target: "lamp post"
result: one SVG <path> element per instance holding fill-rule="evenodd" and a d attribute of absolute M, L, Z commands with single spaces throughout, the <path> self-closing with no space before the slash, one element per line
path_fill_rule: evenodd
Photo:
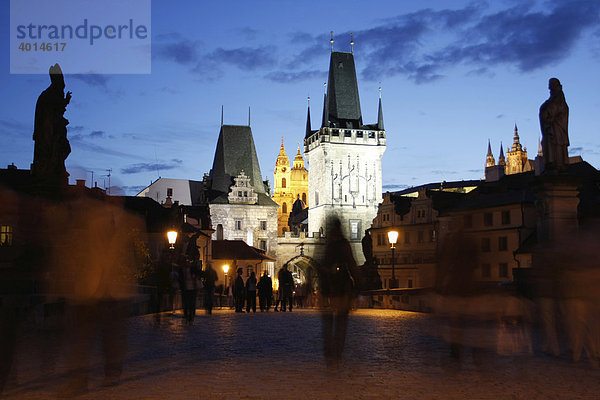
<path fill-rule="evenodd" d="M 171 251 L 172 250 L 176 247 L 173 246 L 175 245 L 178 234 L 178 232 L 174 230 L 171 230 L 167 232 L 167 234 L 168 242 L 170 246 Z"/>
<path fill-rule="evenodd" d="M 221 299 L 221 309 L 222 307 L 222 302 L 223 296 L 228 296 L 228 276 L 229 266 L 230 265 L 226 264 L 222 266 L 224 273 L 225 277 L 225 281 L 224 285 L 223 292 Z"/>
<path fill-rule="evenodd" d="M 388 232 L 388 238 L 391 246 L 392 254 L 392 277 L 389 282 L 388 287 L 390 289 L 399 287 L 398 286 L 398 282 L 395 277 L 395 259 L 394 255 L 395 245 L 397 242 L 398 237 L 399 233 L 398 231 L 393 231 L 393 230 Z"/>

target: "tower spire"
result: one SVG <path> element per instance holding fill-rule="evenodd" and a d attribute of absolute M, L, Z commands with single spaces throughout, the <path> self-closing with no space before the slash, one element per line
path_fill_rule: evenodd
<path fill-rule="evenodd" d="M 310 111 L 310 97 L 308 97 L 307 100 L 307 105 L 308 103 L 307 110 L 307 115 L 306 128 L 306 132 L 305 137 L 309 137 L 310 136 L 312 132 L 311 128 Z"/>
<path fill-rule="evenodd" d="M 502 142 L 501 144 L 500 147 L 500 153 L 499 158 L 498 165 L 502 165 L 504 166 L 506 165 L 505 158 L 503 150 Z"/>
<path fill-rule="evenodd" d="M 322 123 L 322 127 L 326 127 L 329 125 L 328 116 L 328 110 L 327 91 L 327 84 L 325 81 L 324 86 L 324 99 L 323 108 Z"/>
<path fill-rule="evenodd" d="M 353 55 L 353 45 L 354 47 L 353 33 L 350 33 L 351 39 L 350 43 L 351 47 L 351 52 Z"/>
<path fill-rule="evenodd" d="M 222 104 L 221 115 L 221 127 L 223 126 L 223 122 L 224 120 L 223 116 L 224 112 L 223 109 L 224 111 L 224 107 Z"/>
<path fill-rule="evenodd" d="M 384 130 L 383 114 L 382 107 L 382 89 L 380 85 L 379 90 L 379 96 L 378 115 L 378 122 L 377 124 L 378 130 Z"/>
<path fill-rule="evenodd" d="M 491 148 L 490 140 L 488 138 L 488 149 L 486 159 L 486 167 L 490 167 L 495 166 L 495 161 Z"/>
<path fill-rule="evenodd" d="M 251 109 L 249 105 L 248 112 L 248 125 L 250 128 L 251 124 Z"/>
<path fill-rule="evenodd" d="M 334 50 L 333 46 L 334 42 L 333 35 L 333 31 L 330 31 L 331 39 L 330 37 L 331 48 L 331 52 L 335 51 Z"/>

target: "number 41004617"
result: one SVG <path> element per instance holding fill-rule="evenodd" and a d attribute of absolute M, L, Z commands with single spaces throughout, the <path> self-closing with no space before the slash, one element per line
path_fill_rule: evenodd
<path fill-rule="evenodd" d="M 66 42 L 60 42 L 62 43 L 56 42 L 55 43 L 45 42 L 39 43 L 35 42 L 31 43 L 27 42 L 21 42 L 18 49 L 22 51 L 45 51 L 49 52 L 56 51 L 64 51 L 66 46 Z"/>

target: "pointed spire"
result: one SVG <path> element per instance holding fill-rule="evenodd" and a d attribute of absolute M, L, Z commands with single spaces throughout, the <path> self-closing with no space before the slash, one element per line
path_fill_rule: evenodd
<path fill-rule="evenodd" d="M 307 100 L 308 105 L 307 108 L 307 115 L 306 128 L 306 132 L 305 137 L 310 137 L 311 133 L 312 133 L 310 115 L 310 97 L 308 97 Z"/>
<path fill-rule="evenodd" d="M 518 129 L 516 124 L 515 122 L 514 131 L 513 142 L 512 149 L 511 147 L 512 152 L 518 151 L 522 151 L 522 146 L 520 143 L 520 139 L 518 133 Z"/>
<path fill-rule="evenodd" d="M 224 107 L 222 104 L 221 115 L 221 127 L 223 126 L 224 120 Z"/>
<path fill-rule="evenodd" d="M 499 158 L 498 165 L 506 165 L 505 158 L 503 150 L 502 142 L 500 148 L 500 153 Z"/>
<path fill-rule="evenodd" d="M 324 99 L 323 108 L 322 123 L 322 127 L 328 127 L 329 125 L 328 111 L 327 90 L 327 83 L 324 83 Z"/>
<path fill-rule="evenodd" d="M 354 47 L 353 33 L 350 33 L 351 39 L 350 43 L 351 47 L 351 52 L 353 55 L 353 45 Z"/>
<path fill-rule="evenodd" d="M 495 161 L 491 148 L 490 140 L 488 138 L 488 149 L 486 159 L 486 167 L 490 167 L 495 166 Z"/>
<path fill-rule="evenodd" d="M 333 46 L 334 42 L 333 35 L 333 31 L 330 31 L 331 39 L 330 37 L 331 48 L 331 52 L 335 51 L 332 49 L 334 49 Z"/>
<path fill-rule="evenodd" d="M 251 110 L 249 105 L 248 114 L 248 125 L 250 128 L 251 124 Z"/>
<path fill-rule="evenodd" d="M 383 114 L 382 109 L 382 89 L 380 85 L 379 90 L 379 97 L 378 116 L 378 121 L 377 126 L 378 130 L 384 130 Z"/>

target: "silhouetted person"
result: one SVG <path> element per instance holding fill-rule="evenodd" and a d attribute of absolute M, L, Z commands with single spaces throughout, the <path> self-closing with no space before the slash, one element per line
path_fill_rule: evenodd
<path fill-rule="evenodd" d="M 322 309 L 322 314 L 324 354 L 326 362 L 329 367 L 335 367 L 341 360 L 345 342 L 348 319 L 348 315 L 353 301 L 354 283 L 352 272 L 357 266 L 349 243 L 343 235 L 340 221 L 336 216 L 328 220 L 327 242 L 324 257 L 319 264 L 318 269 L 320 302 Z"/>
<path fill-rule="evenodd" d="M 198 272 L 194 265 L 189 261 L 185 260 L 179 270 L 179 280 L 182 296 L 184 315 L 184 319 L 188 324 L 192 324 L 195 316 L 197 291 Z"/>
<path fill-rule="evenodd" d="M 281 311 L 285 312 L 289 303 L 289 311 L 292 311 L 293 304 L 293 300 L 292 296 L 293 294 L 294 282 L 292 274 L 287 268 L 287 264 L 282 267 L 282 271 L 280 275 L 280 287 L 279 289 L 281 293 Z"/>
<path fill-rule="evenodd" d="M 562 171 L 567 169 L 569 163 L 568 150 L 569 143 L 568 128 L 569 109 L 567 105 L 560 81 L 555 78 L 550 78 L 549 83 L 550 97 L 540 106 L 539 116 L 542 135 L 542 147 L 545 169 Z"/>
<path fill-rule="evenodd" d="M 259 281 L 257 285 L 259 299 L 260 309 L 262 311 L 269 311 L 271 304 L 273 293 L 272 281 L 265 270 Z"/>
<path fill-rule="evenodd" d="M 233 293 L 235 305 L 235 312 L 243 312 L 244 302 L 245 298 L 244 297 L 245 285 L 242 276 L 243 272 L 243 268 L 238 268 L 237 272 L 237 276 L 234 282 L 233 287 Z"/>
<path fill-rule="evenodd" d="M 256 306 L 257 286 L 257 281 L 256 276 L 253 270 L 250 275 L 246 281 L 246 312 L 249 313 L 251 309 L 255 314 L 256 310 Z"/>
<path fill-rule="evenodd" d="M 283 293 L 282 288 L 282 283 L 281 285 L 282 280 L 283 268 L 281 268 L 278 272 L 277 278 L 278 280 L 278 287 L 276 291 L 275 292 L 276 298 L 273 300 L 275 300 L 275 304 L 274 311 L 277 312 L 281 302 Z"/>
<path fill-rule="evenodd" d="M 203 277 L 204 285 L 204 306 L 207 314 L 212 314 L 212 309 L 214 305 L 215 283 L 218 279 L 217 273 L 212 267 L 211 263 L 208 263 Z"/>

